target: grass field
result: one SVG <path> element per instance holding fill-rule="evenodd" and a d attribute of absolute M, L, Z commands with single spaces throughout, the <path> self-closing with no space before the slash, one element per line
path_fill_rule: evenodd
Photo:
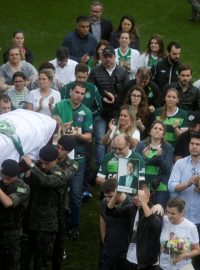
<path fill-rule="evenodd" d="M 55 51 L 60 45 L 64 35 L 73 29 L 75 20 L 78 15 L 87 15 L 90 2 L 89 0 L 61 0 L 57 1 L 53 0 L 45 0 L 41 1 L 35 0 L 23 0 L 19 1 L 15 0 L 1 0 L 1 7 L 0 44 L 2 51 L 6 48 L 10 46 L 11 33 L 17 29 L 23 29 L 26 34 L 27 46 L 32 49 L 34 56 L 34 63 L 37 67 L 41 62 L 54 58 Z M 125 14 L 131 14 L 136 18 L 141 40 L 143 50 L 150 36 L 154 33 L 158 33 L 162 35 L 166 43 L 172 40 L 176 40 L 180 42 L 182 46 L 182 61 L 192 64 L 194 71 L 194 76 L 196 80 L 200 75 L 200 68 L 198 64 L 199 42 L 200 39 L 199 34 L 200 23 L 188 23 L 187 18 L 192 12 L 187 0 L 155 0 L 151 1 L 145 0 L 104 0 L 104 16 L 111 19 L 116 28 L 121 16 Z"/>
<path fill-rule="evenodd" d="M 54 58 L 55 51 L 61 44 L 63 37 L 74 28 L 75 20 L 78 15 L 88 15 L 90 0 L 45 0 L 41 1 L 35 0 L 1 0 L 0 46 L 3 51 L 10 46 L 11 34 L 17 29 L 24 29 L 26 36 L 26 46 L 31 49 L 34 55 L 34 63 L 36 67 L 43 62 Z M 162 35 L 166 43 L 172 40 L 178 41 L 182 46 L 182 62 L 191 64 L 194 70 L 194 79 L 200 78 L 199 52 L 200 46 L 200 23 L 189 23 L 186 18 L 190 16 L 191 10 L 187 0 L 155 0 L 151 1 L 145 0 L 104 0 L 104 17 L 112 20 L 116 28 L 122 15 L 130 14 L 135 17 L 138 27 L 143 50 L 149 38 L 153 33 L 158 33 Z M 72 241 L 67 241 L 66 245 L 69 257 L 64 263 L 63 269 L 72 270 L 80 270 L 82 269 L 93 270 L 97 269 L 99 237 L 98 218 L 99 209 L 98 188 L 94 188 L 94 195 L 91 201 L 83 204 L 82 208 L 81 217 L 80 239 L 76 242 Z"/>

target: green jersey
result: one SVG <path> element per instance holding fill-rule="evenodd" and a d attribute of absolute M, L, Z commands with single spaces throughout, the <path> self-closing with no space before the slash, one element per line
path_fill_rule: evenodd
<path fill-rule="evenodd" d="M 148 184 L 150 190 L 153 190 L 153 187 L 151 185 L 152 180 L 154 180 L 157 176 L 158 178 L 159 170 L 159 166 L 155 164 L 148 164 L 148 160 L 150 160 L 157 156 L 157 149 L 150 149 L 146 158 L 147 159 L 145 169 L 145 178 Z M 166 191 L 168 190 L 167 186 L 168 185 L 161 182 L 160 183 L 158 187 L 157 186 L 157 191 Z"/>
<path fill-rule="evenodd" d="M 54 109 L 53 115 L 58 115 L 61 119 L 63 124 L 72 121 L 72 126 L 74 127 L 78 127 L 79 134 L 82 133 L 92 133 L 93 122 L 91 110 L 85 106 L 85 105 L 81 103 L 79 107 L 73 110 L 70 99 L 64 99 L 57 103 Z M 75 159 L 80 159 L 84 158 L 85 153 L 85 149 L 86 143 L 84 142 L 77 141 L 76 145 L 75 146 Z"/>
<path fill-rule="evenodd" d="M 94 84 L 89 82 L 85 82 L 86 90 L 85 96 L 83 101 L 81 102 L 85 105 L 92 111 L 93 117 L 95 117 L 101 113 L 102 109 L 102 104 L 101 99 L 102 99 L 100 94 L 97 88 Z M 61 95 L 61 99 L 69 99 L 70 97 L 70 91 L 75 83 L 75 81 L 67 84 L 60 90 Z"/>
<path fill-rule="evenodd" d="M 169 116 L 166 117 L 164 121 L 163 121 L 165 125 L 167 130 L 165 134 L 165 140 L 169 142 L 174 147 L 176 143 L 177 139 L 177 137 L 175 133 L 173 125 L 176 123 L 178 123 L 179 128 L 184 127 L 186 127 L 186 123 L 187 113 L 183 110 L 179 108 L 177 108 L 177 110 L 173 115 Z M 161 120 L 162 110 L 162 108 L 157 108 L 155 112 L 155 119 L 160 120 Z"/>

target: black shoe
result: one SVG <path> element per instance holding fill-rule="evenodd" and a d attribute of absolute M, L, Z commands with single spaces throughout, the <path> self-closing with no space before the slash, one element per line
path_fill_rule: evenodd
<path fill-rule="evenodd" d="M 79 232 L 78 227 L 72 227 L 70 231 L 70 235 L 73 240 L 78 240 L 79 234 Z"/>

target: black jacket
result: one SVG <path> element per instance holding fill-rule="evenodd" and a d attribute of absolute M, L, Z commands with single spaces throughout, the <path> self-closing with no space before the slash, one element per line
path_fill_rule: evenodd
<path fill-rule="evenodd" d="M 176 82 L 165 86 L 162 92 L 162 103 L 167 89 L 172 88 L 176 88 L 179 92 L 180 93 L 179 108 L 189 112 L 192 111 L 199 111 L 200 109 L 200 90 L 196 87 L 191 84 L 190 82 L 189 87 L 184 93 L 183 91 L 179 83 L 180 82 Z"/>
<path fill-rule="evenodd" d="M 157 63 L 156 65 L 153 65 L 151 69 L 152 73 L 152 80 L 157 84 L 160 89 L 161 92 L 163 88 L 166 84 L 170 84 L 174 82 L 178 82 L 178 68 L 180 64 L 180 62 L 178 62 L 170 63 L 167 57 Z"/>
<path fill-rule="evenodd" d="M 139 213 L 139 219 L 136 236 L 136 249 L 138 264 L 139 267 L 149 267 L 157 262 L 160 251 L 160 236 L 162 228 L 162 217 L 158 215 L 154 214 L 150 215 L 149 217 L 145 217 L 142 208 L 140 208 Z M 133 226 L 138 207 L 134 205 L 129 205 L 122 207 L 116 207 L 112 209 L 106 208 L 106 214 L 111 215 L 117 217 L 122 216 L 120 217 L 130 216 L 131 221 L 132 219 L 131 229 L 133 229 Z M 134 232 L 130 232 L 130 236 L 131 234 Z"/>
<path fill-rule="evenodd" d="M 119 111 L 119 107 L 118 109 L 116 105 L 117 104 L 117 98 L 120 91 L 123 87 L 124 83 L 128 80 L 128 72 L 122 67 L 118 65 L 117 64 L 111 76 L 109 74 L 103 65 L 99 65 L 91 71 L 88 78 L 88 81 L 91 82 L 96 85 L 102 97 L 105 97 L 105 91 L 111 92 L 115 97 L 116 98 L 116 102 L 113 104 L 109 104 L 102 102 L 103 106 L 103 110 L 102 117 L 107 120 L 109 120 L 114 117 L 116 116 L 116 112 Z"/>
<path fill-rule="evenodd" d="M 113 26 L 111 21 L 103 18 L 100 19 L 101 31 L 101 39 L 103 39 L 109 41 L 111 33 L 113 30 Z M 91 23 L 90 25 L 90 30 L 88 30 L 92 33 Z"/>

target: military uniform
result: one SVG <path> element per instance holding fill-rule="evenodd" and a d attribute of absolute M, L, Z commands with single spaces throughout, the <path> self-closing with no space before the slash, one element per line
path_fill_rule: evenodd
<path fill-rule="evenodd" d="M 60 270 L 62 265 L 64 249 L 64 243 L 66 236 L 66 213 L 68 210 L 68 189 L 70 185 L 70 183 L 76 172 L 78 168 L 78 163 L 72 160 L 68 157 L 63 161 L 61 162 L 57 162 L 62 171 L 65 175 L 65 181 L 66 187 L 61 189 L 61 193 L 59 206 L 57 214 L 58 222 L 58 231 L 56 234 L 56 236 L 53 248 L 52 263 L 52 269 L 55 270 Z"/>
<path fill-rule="evenodd" d="M 7 270 L 20 270 L 21 244 L 21 233 L 22 221 L 23 217 L 27 204 L 29 196 L 30 191 L 28 186 L 21 180 L 17 178 L 15 181 L 7 185 L 5 185 L 3 181 L 0 181 L 0 188 L 6 195 L 10 197 L 13 203 L 13 207 L 6 208 L 0 201 L 0 269 Z"/>
<path fill-rule="evenodd" d="M 27 222 L 27 227 L 25 231 L 27 237 L 24 237 L 22 253 L 23 258 L 22 263 L 22 269 L 26 270 L 30 269 L 29 266 L 32 253 L 34 256 L 34 269 L 41 270 L 48 269 L 48 262 L 51 258 L 56 232 L 58 232 L 58 212 L 59 206 L 63 196 L 63 191 L 66 187 L 66 180 L 65 176 L 60 167 L 56 166 L 52 169 L 46 174 L 41 171 L 37 166 L 31 168 L 32 175 L 28 181 L 31 189 L 31 198 L 28 211 Z"/>

